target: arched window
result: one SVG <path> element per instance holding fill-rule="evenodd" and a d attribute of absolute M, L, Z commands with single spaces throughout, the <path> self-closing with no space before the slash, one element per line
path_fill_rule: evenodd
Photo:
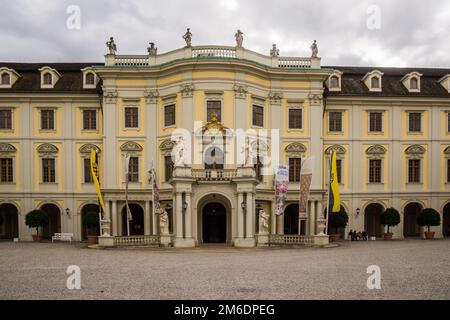
<path fill-rule="evenodd" d="M 411 78 L 410 81 L 410 89 L 415 90 L 419 89 L 418 88 L 418 79 L 416 78 Z"/>
<path fill-rule="evenodd" d="M 4 72 L 3 74 L 2 72 L 1 79 L 1 84 L 4 85 L 9 85 L 10 83 L 10 74 L 6 72 Z"/>
<path fill-rule="evenodd" d="M 43 75 L 43 84 L 46 85 L 52 85 L 52 77 L 51 73 L 48 73 L 48 72 Z"/>
<path fill-rule="evenodd" d="M 380 79 L 377 77 L 375 76 L 371 78 L 371 88 L 374 89 L 379 89 L 380 87 Z"/>
<path fill-rule="evenodd" d="M 339 88 L 339 78 L 336 76 L 332 76 L 330 79 L 330 88 L 334 89 Z"/>
<path fill-rule="evenodd" d="M 88 72 L 90 73 L 87 73 L 85 77 L 85 81 L 86 85 L 95 85 L 95 76 L 92 72 Z"/>

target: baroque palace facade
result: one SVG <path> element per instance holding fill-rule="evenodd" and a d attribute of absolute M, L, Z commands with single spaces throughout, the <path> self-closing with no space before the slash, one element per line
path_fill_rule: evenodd
<path fill-rule="evenodd" d="M 41 208 L 49 214 L 49 223 L 43 231 L 46 238 L 57 232 L 73 233 L 75 240 L 86 239 L 86 230 L 82 217 L 89 211 L 98 212 L 98 202 L 89 167 L 89 154 L 92 149 L 98 150 L 100 179 L 111 236 L 127 240 L 127 217 L 125 207 L 125 175 L 123 155 L 130 155 L 129 191 L 128 196 L 131 210 L 130 235 L 158 236 L 159 231 L 158 215 L 153 213 L 149 170 L 154 163 L 162 206 L 168 212 L 171 241 L 177 247 L 219 242 L 237 246 L 253 246 L 258 244 L 260 229 L 257 212 L 262 209 L 269 214 L 269 231 L 271 235 L 303 234 L 307 237 L 318 233 L 317 221 L 323 217 L 326 200 L 328 158 L 330 147 L 337 151 L 337 163 L 342 205 L 350 215 L 347 230 L 367 231 L 371 236 L 382 236 L 379 214 L 388 207 L 399 209 L 402 221 L 393 231 L 395 238 L 420 236 L 422 231 L 414 222 L 421 208 L 433 208 L 440 212 L 442 225 L 434 228 L 437 237 L 449 236 L 450 200 L 450 69 L 339 67 L 323 67 L 314 49 L 312 57 L 280 57 L 275 47 L 268 56 L 247 50 L 239 42 L 236 47 L 214 46 L 188 46 L 159 55 L 152 43 L 148 55 L 118 55 L 111 46 L 104 63 L 0 63 L 0 237 L 30 240 L 34 231 L 25 225 L 25 216 L 30 210 Z M 262 175 L 269 153 L 272 164 L 289 164 L 289 184 L 284 216 L 275 216 L 273 171 Z M 315 161 L 307 216 L 298 219 L 299 175 L 302 157 L 315 156 Z M 174 132 L 182 128 L 189 132 L 192 143 L 187 152 L 193 163 L 174 167 L 171 155 Z M 251 165 L 238 163 L 239 154 L 249 141 L 258 152 Z M 232 132 L 238 128 L 252 133 L 248 142 L 237 141 Z M 259 131 L 269 132 L 266 140 L 252 139 Z"/>

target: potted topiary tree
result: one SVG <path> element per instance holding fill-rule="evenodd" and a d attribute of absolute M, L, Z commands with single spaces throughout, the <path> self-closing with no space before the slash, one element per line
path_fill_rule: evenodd
<path fill-rule="evenodd" d="M 334 234 L 330 234 L 330 242 L 334 242 L 339 240 L 341 235 L 340 236 L 339 230 L 340 228 L 344 228 L 347 226 L 349 217 L 344 207 L 342 205 L 339 212 L 332 212 L 332 213 L 328 218 L 329 227 L 333 229 L 334 229 L 335 233 Z"/>
<path fill-rule="evenodd" d="M 98 234 L 99 228 L 99 214 L 95 212 L 91 211 L 91 212 L 86 213 L 83 218 L 83 223 L 86 227 L 86 232 L 88 243 L 94 244 L 97 243 Z"/>
<path fill-rule="evenodd" d="M 36 228 L 36 235 L 32 235 L 33 239 L 33 241 L 38 242 L 42 241 L 42 235 L 39 235 L 39 227 L 43 227 L 47 225 L 48 223 L 48 215 L 45 211 L 38 209 L 29 212 L 26 216 L 25 222 L 28 227 L 32 228 Z"/>
<path fill-rule="evenodd" d="M 400 223 L 400 215 L 398 211 L 394 208 L 387 208 L 380 216 L 380 223 L 385 226 L 387 226 L 387 231 L 384 235 L 384 240 L 391 240 L 393 235 L 388 228 L 396 226 Z"/>
<path fill-rule="evenodd" d="M 439 226 L 441 223 L 440 218 L 440 214 L 434 209 L 430 208 L 426 208 L 421 211 L 417 217 L 417 224 L 422 227 L 427 227 L 427 231 L 424 232 L 426 240 L 430 240 L 434 239 L 435 232 L 431 232 L 430 229 L 431 226 Z"/>

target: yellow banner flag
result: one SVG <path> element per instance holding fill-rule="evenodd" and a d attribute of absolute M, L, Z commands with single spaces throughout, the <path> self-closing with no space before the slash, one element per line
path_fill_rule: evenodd
<path fill-rule="evenodd" d="M 105 208 L 101 193 L 99 180 L 98 175 L 98 169 L 97 156 L 96 152 L 93 148 L 91 151 L 90 157 L 90 161 L 91 173 L 98 197 L 99 202 L 102 210 L 102 213 L 105 213 Z"/>
<path fill-rule="evenodd" d="M 339 185 L 337 173 L 336 155 L 336 151 L 333 151 L 331 157 L 331 162 L 330 183 L 330 207 L 332 208 L 331 212 L 340 212 L 340 202 Z"/>

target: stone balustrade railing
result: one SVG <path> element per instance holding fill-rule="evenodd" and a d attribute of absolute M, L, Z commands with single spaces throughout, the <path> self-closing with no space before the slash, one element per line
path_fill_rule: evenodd
<path fill-rule="evenodd" d="M 263 55 L 253 51 L 243 48 L 227 46 L 193 46 L 179 49 L 165 53 L 153 56 L 149 55 L 125 55 L 109 54 L 105 55 L 105 66 L 117 66 L 140 67 L 155 66 L 164 64 L 183 59 L 209 59 L 213 58 L 232 59 L 238 59 L 252 61 L 267 66 L 284 69 L 320 69 L 320 58 L 298 57 L 274 57 Z"/>
<path fill-rule="evenodd" d="M 196 179 L 200 181 L 229 181 L 236 177 L 236 170 L 232 169 L 213 170 L 205 169 L 193 169 L 192 172 L 192 176 Z"/>
<path fill-rule="evenodd" d="M 312 236 L 296 235 L 279 235 L 271 234 L 269 237 L 269 244 L 272 245 L 313 245 L 314 243 L 314 237 Z"/>
<path fill-rule="evenodd" d="M 142 235 L 138 235 L 136 236 L 115 236 L 114 239 L 114 245 L 117 246 L 128 246 L 147 245 L 159 245 L 160 241 L 159 236 Z"/>

